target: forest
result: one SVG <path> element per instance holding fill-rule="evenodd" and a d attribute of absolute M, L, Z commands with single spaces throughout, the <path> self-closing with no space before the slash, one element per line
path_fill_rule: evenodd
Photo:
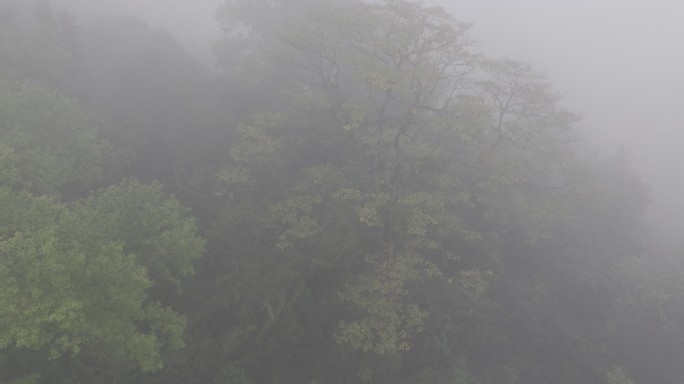
<path fill-rule="evenodd" d="M 170 32 L 150 28 L 145 21 L 130 16 L 83 21 L 45 1 L 0 4 L 0 384 L 198 383 L 417 384 L 676 384 L 684 381 L 684 260 L 677 251 L 662 252 L 652 240 L 642 216 L 649 202 L 649 188 L 632 168 L 628 152 L 600 153 L 578 131 L 579 114 L 566 110 L 547 76 L 531 64 L 474 53 L 469 25 L 440 8 L 409 0 L 226 0 L 215 15 L 224 37 L 212 44 L 216 67 L 203 65 Z"/>

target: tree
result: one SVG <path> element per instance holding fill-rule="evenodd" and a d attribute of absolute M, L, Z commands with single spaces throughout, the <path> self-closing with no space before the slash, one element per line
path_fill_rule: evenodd
<path fill-rule="evenodd" d="M 64 87 L 73 80 L 73 76 L 78 69 L 79 55 L 77 40 L 77 30 L 74 17 L 66 12 L 53 9 L 48 1 L 20 2 L 7 1 L 3 3 L 2 16 L 2 35 L 0 35 L 0 66 L 3 78 L 15 81 L 29 78 L 39 82 L 43 86 L 54 88 Z"/>
<path fill-rule="evenodd" d="M 467 26 L 440 9 L 409 1 L 313 0 L 226 0 L 218 15 L 227 37 L 215 45 L 221 74 L 202 70 L 167 32 L 150 30 L 143 20 L 118 17 L 80 25 L 44 4 L 37 9 L 32 25 L 0 24 L 0 244 L 0 381 L 13 383 L 74 382 L 244 383 L 321 382 L 433 383 L 440 382 L 481 384 L 676 381 L 680 356 L 678 276 L 675 260 L 663 267 L 639 254 L 647 251 L 641 216 L 648 192 L 620 155 L 612 159 L 591 156 L 573 128 L 578 117 L 563 109 L 546 76 L 528 64 L 471 53 Z"/>
<path fill-rule="evenodd" d="M 270 204 L 270 217 L 282 228 L 272 244 L 286 255 L 334 271 L 326 289 L 311 291 L 325 295 L 336 291 L 339 302 L 329 310 L 337 316 L 336 340 L 360 351 L 388 354 L 411 348 L 431 315 L 427 309 L 442 290 L 459 289 L 456 307 L 472 307 L 484 297 L 498 259 L 504 257 L 507 231 L 528 246 L 550 236 L 550 228 L 566 219 L 582 179 L 572 126 L 577 117 L 558 106 L 558 99 L 544 76 L 527 65 L 505 60 L 488 60 L 468 52 L 467 25 L 456 21 L 442 10 L 404 1 L 385 1 L 377 3 L 325 3 L 274 24 L 266 23 L 268 10 L 252 14 L 248 3 L 236 11 L 231 1 L 224 15 L 245 15 L 238 24 L 225 23 L 253 33 L 254 43 L 241 51 L 260 70 L 274 66 L 287 81 L 283 86 L 286 97 L 269 110 L 250 116 L 239 128 L 240 137 L 231 146 L 229 163 L 219 175 L 226 198 L 236 205 L 244 198 L 252 199 L 257 189 Z M 273 3 L 271 11 L 286 14 L 299 6 Z M 478 255 L 494 253 L 494 257 L 478 259 Z M 422 290 L 427 285 L 436 291 Z"/>
<path fill-rule="evenodd" d="M 87 116 L 78 103 L 59 92 L 22 82 L 11 83 L 0 81 L 0 146 L 3 158 L 3 171 L 6 175 L 0 182 L 2 186 L 25 190 L 38 194 L 61 194 L 66 198 L 71 199 L 86 195 L 88 191 L 103 180 L 106 161 L 111 156 L 109 143 L 99 139 Z"/>
<path fill-rule="evenodd" d="M 65 205 L 47 197 L 36 197 L 24 192 L 15 192 L 7 188 L 2 189 L 3 206 L 14 207 L 12 211 L 4 212 L 0 237 L 0 275 L 3 282 L 0 297 L 0 348 L 10 355 L 26 350 L 35 351 L 37 361 L 45 360 L 32 371 L 42 372 L 54 380 L 58 377 L 77 377 L 81 380 L 100 380 L 108 376 L 115 378 L 137 369 L 148 373 L 162 368 L 164 351 L 182 347 L 185 318 L 169 306 L 168 293 L 163 288 L 169 285 L 180 290 L 180 281 L 193 273 L 191 264 L 202 252 L 204 242 L 197 235 L 197 228 L 185 209 L 176 199 L 164 197 L 160 185 L 144 186 L 132 180 L 106 189 L 88 199 Z"/>

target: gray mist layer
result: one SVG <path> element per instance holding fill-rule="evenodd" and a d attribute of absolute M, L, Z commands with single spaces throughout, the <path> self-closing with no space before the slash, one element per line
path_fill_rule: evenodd
<path fill-rule="evenodd" d="M 583 116 L 582 127 L 588 138 L 605 151 L 614 151 L 622 147 L 632 153 L 635 168 L 651 187 L 652 204 L 647 219 L 654 228 L 655 240 L 667 247 L 679 245 L 684 224 L 684 157 L 682 149 L 684 134 L 681 111 L 684 104 L 684 53 L 682 49 L 684 2 L 671 0 L 585 0 L 563 1 L 527 0 L 513 2 L 502 0 L 462 1 L 434 0 L 462 20 L 474 23 L 472 35 L 482 43 L 481 48 L 490 55 L 499 55 L 529 62 L 547 73 L 557 89 L 563 91 L 567 106 Z"/>
<path fill-rule="evenodd" d="M 684 2 L 673 0 L 585 0 L 563 1 L 533 0 L 488 0 L 470 1 L 432 0 L 427 3 L 443 6 L 460 20 L 473 23 L 472 35 L 480 50 L 491 56 L 502 56 L 532 63 L 537 68 L 546 72 L 557 89 L 564 93 L 566 105 L 583 116 L 582 127 L 586 135 L 603 151 L 611 152 L 623 147 L 632 153 L 635 167 L 652 189 L 652 202 L 647 219 L 654 228 L 655 240 L 667 247 L 678 245 L 684 224 L 684 156 L 681 149 L 684 136 L 681 112 L 684 101 L 684 53 L 680 44 L 684 31 Z M 57 8 L 76 10 L 78 17 L 84 18 L 108 15 L 136 15 L 146 20 L 152 27 L 171 30 L 201 59 L 210 60 L 210 43 L 221 35 L 213 14 L 221 0 L 120 0 L 114 1 L 70 0 L 53 0 L 52 4 Z"/>

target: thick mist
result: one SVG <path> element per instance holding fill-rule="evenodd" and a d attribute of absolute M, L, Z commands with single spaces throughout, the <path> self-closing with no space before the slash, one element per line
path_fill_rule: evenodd
<path fill-rule="evenodd" d="M 396 0 L 109 0 L 0 0 L 0 384 L 286 384 L 621 384 L 684 383 L 684 249 L 680 243 L 684 217 L 680 120 L 684 59 L 679 52 L 684 6 L 676 2 L 600 2 Z"/>
<path fill-rule="evenodd" d="M 679 69 L 684 66 L 684 56 L 678 48 L 684 30 L 679 20 L 684 14 L 684 3 L 669 0 L 643 1 L 591 1 L 553 2 L 538 0 L 528 0 L 512 2 L 487 0 L 475 2 L 436 1 L 462 20 L 473 22 L 473 37 L 480 42 L 482 51 L 490 55 L 500 55 L 530 62 L 547 73 L 558 90 L 563 93 L 566 105 L 583 116 L 582 127 L 588 138 L 605 152 L 625 147 L 632 155 L 635 167 L 651 187 L 652 202 L 646 219 L 656 228 L 653 236 L 667 248 L 680 245 L 681 229 L 684 224 L 684 204 L 680 198 L 684 193 L 684 183 L 679 175 L 683 161 L 680 143 L 684 142 L 684 133 L 678 111 L 683 99 L 684 76 Z"/>
<path fill-rule="evenodd" d="M 211 0 L 181 1 L 147 0 L 141 1 L 134 0 L 108 1 L 71 0 L 54 0 L 50 2 L 57 9 L 66 9 L 83 19 L 119 16 L 135 16 L 141 18 L 153 28 L 165 29 L 175 34 L 179 40 L 187 46 L 190 52 L 204 62 L 211 63 L 214 59 L 209 51 L 211 43 L 222 35 L 214 14 L 222 2 L 219 0 Z"/>
<path fill-rule="evenodd" d="M 631 153 L 634 166 L 651 188 L 652 200 L 645 219 L 655 228 L 652 232 L 655 240 L 665 248 L 677 247 L 681 239 L 680 229 L 684 224 L 684 204 L 680 198 L 684 193 L 684 183 L 678 175 L 682 161 L 679 143 L 684 142 L 684 136 L 678 111 L 683 100 L 681 90 L 684 86 L 684 77 L 679 69 L 684 67 L 684 57 L 678 48 L 684 30 L 679 20 L 684 14 L 684 5 L 676 1 L 661 0 L 651 1 L 629 0 L 551 2 L 540 0 L 528 0 L 512 2 L 500 0 L 468 1 L 450 1 L 430 0 L 426 4 L 443 6 L 459 20 L 473 24 L 471 36 L 477 50 L 492 56 L 501 56 L 532 63 L 550 77 L 556 89 L 564 95 L 564 105 L 583 116 L 581 126 L 587 138 L 602 151 L 610 153 L 622 148 Z M 85 18 L 97 16 L 136 15 L 148 22 L 151 27 L 169 29 L 199 58 L 208 63 L 213 63 L 209 45 L 222 35 L 213 15 L 221 2 L 217 0 L 179 1 L 171 3 L 159 0 L 129 1 L 52 0 L 54 7 L 68 9 Z"/>

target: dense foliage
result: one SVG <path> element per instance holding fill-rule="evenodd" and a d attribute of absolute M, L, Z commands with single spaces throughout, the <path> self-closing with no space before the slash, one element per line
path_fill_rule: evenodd
<path fill-rule="evenodd" d="M 24 3 L 0 10 L 0 383 L 442 383 L 467 384 L 564 383 L 679 383 L 684 377 L 682 267 L 679 258 L 655 256 L 640 218 L 648 199 L 647 189 L 630 169 L 626 153 L 608 156 L 593 154 L 577 132 L 578 116 L 564 109 L 545 75 L 528 64 L 474 54 L 469 45 L 468 27 L 441 9 L 409 1 L 305 0 L 227 0 L 216 15 L 226 35 L 214 45 L 218 70 L 207 70 L 193 60 L 168 32 L 150 30 L 142 21 L 121 17 L 82 23 L 42 2 L 28 13 Z"/>

